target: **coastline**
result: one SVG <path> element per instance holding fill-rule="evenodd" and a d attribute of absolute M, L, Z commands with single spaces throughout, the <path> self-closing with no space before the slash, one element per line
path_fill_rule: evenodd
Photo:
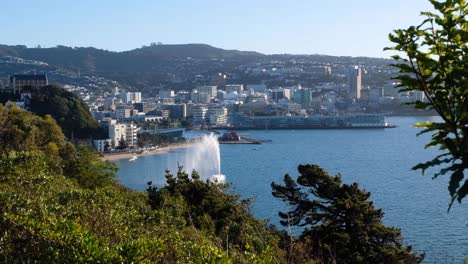
<path fill-rule="evenodd" d="M 103 161 L 111 161 L 125 159 L 129 159 L 133 157 L 134 156 L 140 157 L 141 156 L 146 156 L 159 154 L 166 153 L 173 149 L 184 148 L 190 147 L 194 143 L 181 143 L 179 144 L 175 144 L 159 148 L 152 150 L 147 150 L 140 153 L 138 153 L 135 151 L 119 153 L 111 154 L 105 154 L 99 158 Z"/>

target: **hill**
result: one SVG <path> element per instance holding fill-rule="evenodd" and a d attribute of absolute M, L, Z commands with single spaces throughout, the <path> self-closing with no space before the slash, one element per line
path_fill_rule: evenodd
<path fill-rule="evenodd" d="M 58 46 L 50 48 L 29 48 L 19 45 L 14 46 L 0 45 L 0 56 L 12 56 L 30 60 L 36 60 L 63 67 L 80 70 L 84 73 L 91 72 L 136 71 L 143 71 L 157 67 L 163 62 L 170 60 L 203 59 L 239 59 L 251 57 L 260 57 L 265 55 L 255 52 L 249 52 L 234 50 L 226 50 L 203 44 L 154 45 L 122 52 L 116 52 L 88 47 L 83 47 L 75 48 L 63 46 Z"/>

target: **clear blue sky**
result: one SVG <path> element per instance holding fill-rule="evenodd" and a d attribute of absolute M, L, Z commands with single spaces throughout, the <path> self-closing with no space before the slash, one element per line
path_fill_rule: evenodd
<path fill-rule="evenodd" d="M 41 45 L 47 47 L 58 45 L 75 46 L 89 46 L 116 51 L 129 50 L 154 42 L 161 42 L 165 44 L 204 43 L 227 49 L 251 50 L 269 54 L 278 53 L 388 57 L 390 53 L 383 53 L 382 48 L 391 44 L 387 39 L 387 34 L 396 28 L 404 28 L 422 21 L 419 12 L 431 10 L 431 4 L 426 0 L 236 0 L 51 0 L 9 0 L 2 2 L 0 20 L 0 44 L 21 44 L 29 46 Z"/>

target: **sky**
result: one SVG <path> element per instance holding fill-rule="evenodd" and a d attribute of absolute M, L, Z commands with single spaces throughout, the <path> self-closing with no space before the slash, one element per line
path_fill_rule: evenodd
<path fill-rule="evenodd" d="M 0 44 L 51 47 L 58 45 L 77 47 L 93 47 L 115 51 L 131 50 L 155 42 L 167 44 L 204 43 L 220 48 L 253 51 L 269 54 L 320 54 L 344 56 L 390 57 L 390 52 L 383 52 L 383 48 L 392 45 L 388 40 L 388 35 L 392 30 L 418 24 L 423 20 L 419 15 L 420 11 L 431 11 L 433 6 L 426 0 L 248 0 L 74 0 L 7 0 L 2 3 L 2 13 L 0 17 Z"/>

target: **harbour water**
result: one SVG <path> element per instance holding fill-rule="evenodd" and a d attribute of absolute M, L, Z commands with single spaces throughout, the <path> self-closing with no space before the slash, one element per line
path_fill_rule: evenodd
<path fill-rule="evenodd" d="M 284 209 L 284 204 L 271 196 L 271 181 L 281 182 L 286 173 L 297 177 L 297 165 L 306 163 L 319 164 L 331 174 L 340 173 L 345 183 L 358 182 L 361 187 L 371 192 L 371 197 L 376 207 L 382 208 L 385 214 L 384 223 L 401 228 L 405 242 L 412 245 L 418 251 L 426 252 L 426 263 L 460 263 L 468 253 L 468 201 L 454 205 L 448 214 L 447 210 L 449 201 L 448 187 L 448 174 L 432 181 L 431 172 L 421 175 L 420 171 L 412 171 L 411 167 L 420 162 L 428 161 L 438 153 L 435 149 L 424 149 L 424 145 L 429 141 L 430 135 L 416 136 L 418 129 L 414 128 L 414 123 L 434 119 L 426 117 L 393 117 L 386 120 L 399 127 L 388 129 L 292 130 L 267 130 L 243 131 L 239 134 L 258 139 L 272 140 L 272 142 L 259 145 L 220 145 L 221 172 L 233 186 L 233 191 L 245 198 L 254 198 L 251 211 L 261 219 L 270 219 L 272 223 L 278 225 L 277 211 Z M 165 154 L 139 157 L 136 161 L 121 160 L 115 161 L 119 167 L 118 178 L 125 185 L 131 188 L 143 190 L 147 181 L 152 181 L 157 184 L 164 184 L 164 171 L 168 169 L 175 171 L 177 164 L 190 156 L 191 149 L 176 149 Z"/>

